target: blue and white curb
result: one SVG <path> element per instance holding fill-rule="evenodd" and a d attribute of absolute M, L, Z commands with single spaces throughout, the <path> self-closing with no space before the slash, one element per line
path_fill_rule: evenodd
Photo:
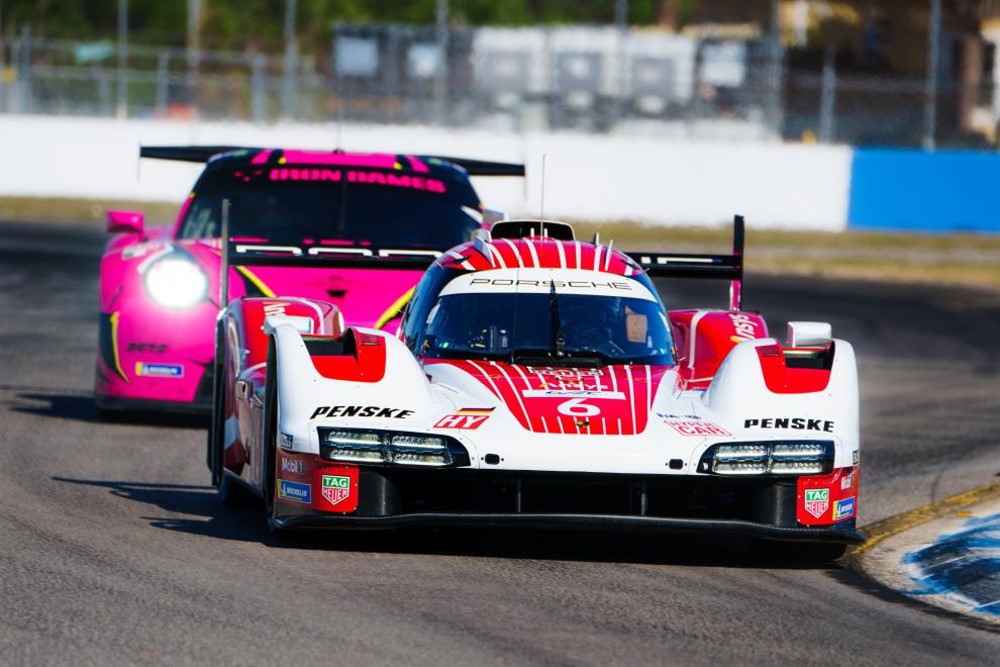
<path fill-rule="evenodd" d="M 968 519 L 960 531 L 942 536 L 933 542 L 905 555 L 902 561 L 917 588 L 910 593 L 916 596 L 945 596 L 957 605 L 965 607 L 971 612 L 994 615 L 1000 621 L 1000 513 L 980 518 Z"/>
<path fill-rule="evenodd" d="M 908 512 L 872 525 L 871 531 L 862 528 L 870 540 L 857 548 L 850 558 L 853 567 L 884 586 L 918 601 L 975 619 L 988 625 L 1000 628 L 1000 492 L 1000 487 L 994 484 L 953 498 L 977 497 L 977 504 L 962 506 L 949 499 Z"/>

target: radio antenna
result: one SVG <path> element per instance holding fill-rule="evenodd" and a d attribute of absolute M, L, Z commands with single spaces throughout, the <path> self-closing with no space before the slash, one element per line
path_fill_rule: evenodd
<path fill-rule="evenodd" d="M 547 154 L 543 153 L 542 157 L 541 180 L 540 214 L 540 220 L 544 222 L 545 216 L 544 212 L 545 200 L 546 165 Z"/>
<path fill-rule="evenodd" d="M 225 310 L 228 304 L 229 282 L 229 254 L 230 240 L 229 233 L 230 201 L 228 198 L 223 198 L 221 205 L 221 232 L 222 240 L 221 255 L 220 310 Z"/>

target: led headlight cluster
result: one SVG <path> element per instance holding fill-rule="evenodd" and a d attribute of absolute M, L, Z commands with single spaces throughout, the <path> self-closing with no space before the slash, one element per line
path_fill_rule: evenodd
<path fill-rule="evenodd" d="M 205 298 L 208 288 L 208 279 L 204 272 L 191 260 L 177 253 L 172 253 L 156 261 L 144 273 L 144 286 L 150 297 L 158 304 L 166 308 L 181 309 L 193 307 Z"/>
<path fill-rule="evenodd" d="M 700 459 L 698 472 L 738 476 L 765 475 L 801 475 L 822 474 L 830 472 L 833 468 L 834 446 L 833 441 L 763 441 L 759 442 L 724 443 L 711 446 Z"/>
<path fill-rule="evenodd" d="M 469 466 L 468 452 L 451 437 L 425 434 L 333 428 L 319 428 L 321 457 L 327 460 L 360 463 L 434 467 Z"/>

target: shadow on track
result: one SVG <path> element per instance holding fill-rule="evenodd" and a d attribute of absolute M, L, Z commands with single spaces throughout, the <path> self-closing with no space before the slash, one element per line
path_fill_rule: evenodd
<path fill-rule="evenodd" d="M 308 551 L 370 552 L 479 558 L 603 562 L 732 568 L 842 569 L 839 563 L 820 564 L 796 560 L 791 553 L 787 557 L 775 556 L 775 551 L 759 552 L 744 538 L 714 535 L 539 531 L 479 528 L 475 529 L 405 529 L 394 531 L 315 530 L 298 532 L 278 539 L 265 527 L 262 508 L 234 509 L 224 506 L 212 487 L 204 486 L 52 477 L 54 481 L 108 489 L 114 495 L 194 518 L 141 517 L 154 527 L 224 540 L 258 542 L 273 548 Z"/>
<path fill-rule="evenodd" d="M 53 418 L 67 419 L 90 423 L 121 424 L 142 426 L 201 429 L 207 428 L 209 421 L 207 416 L 138 411 L 103 411 L 96 408 L 93 395 L 89 393 L 66 393 L 35 388 L 15 394 L 15 400 L 31 403 L 27 405 L 14 405 L 11 409 L 15 412 Z"/>

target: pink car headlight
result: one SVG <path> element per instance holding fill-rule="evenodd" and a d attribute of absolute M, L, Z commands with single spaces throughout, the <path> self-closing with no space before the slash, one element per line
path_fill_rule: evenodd
<path fill-rule="evenodd" d="M 159 305 L 171 309 L 186 309 L 195 306 L 205 298 L 208 288 L 208 279 L 202 270 L 193 262 L 187 259 L 169 256 L 155 262 L 145 273 L 144 286 L 151 299 Z"/>

